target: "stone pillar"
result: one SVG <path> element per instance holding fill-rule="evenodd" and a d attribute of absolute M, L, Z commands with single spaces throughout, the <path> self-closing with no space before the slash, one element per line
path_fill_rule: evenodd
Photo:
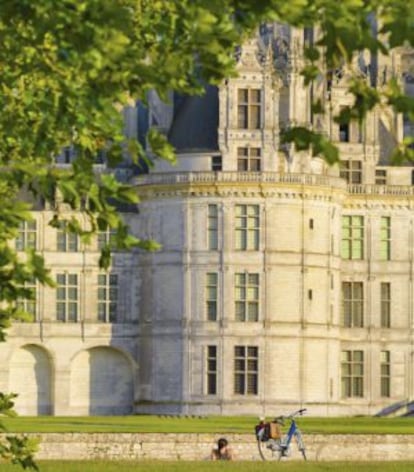
<path fill-rule="evenodd" d="M 57 367 L 55 371 L 54 379 L 53 392 L 54 403 L 53 414 L 56 416 L 63 416 L 71 414 L 70 395 L 70 369 L 68 365 L 67 367 L 61 368 Z"/>

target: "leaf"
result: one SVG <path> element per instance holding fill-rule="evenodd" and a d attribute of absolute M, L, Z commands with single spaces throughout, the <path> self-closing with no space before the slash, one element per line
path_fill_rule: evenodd
<path fill-rule="evenodd" d="M 176 158 L 173 146 L 167 141 L 166 137 L 161 134 L 157 131 L 152 128 L 148 133 L 148 139 L 152 152 L 156 155 L 175 164 Z"/>

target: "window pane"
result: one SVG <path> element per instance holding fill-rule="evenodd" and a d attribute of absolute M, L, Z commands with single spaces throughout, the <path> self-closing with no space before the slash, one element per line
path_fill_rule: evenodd
<path fill-rule="evenodd" d="M 258 356 L 258 348 L 253 346 L 249 346 L 247 349 L 247 352 L 249 356 L 256 357 Z"/>
<path fill-rule="evenodd" d="M 75 274 L 68 274 L 68 284 L 71 285 L 77 285 L 77 275 Z"/>
<path fill-rule="evenodd" d="M 248 274 L 248 283 L 251 285 L 258 285 L 259 283 L 259 274 Z"/>
<path fill-rule="evenodd" d="M 248 374 L 247 379 L 247 393 L 252 394 L 257 394 L 258 390 L 257 385 L 257 375 L 255 374 Z"/>
<path fill-rule="evenodd" d="M 217 347 L 215 346 L 208 346 L 208 356 L 211 357 L 216 357 L 217 353 Z"/>
<path fill-rule="evenodd" d="M 242 302 L 236 302 L 235 307 L 235 317 L 236 321 L 246 321 L 245 312 L 245 304 Z"/>
<path fill-rule="evenodd" d="M 75 303 L 69 303 L 68 306 L 68 315 L 69 321 L 76 321 L 77 319 L 77 304 Z"/>
<path fill-rule="evenodd" d="M 106 275 L 104 274 L 99 274 L 98 277 L 98 285 L 106 285 Z"/>
<path fill-rule="evenodd" d="M 250 90 L 251 98 L 251 102 L 254 103 L 260 103 L 261 99 L 261 91 L 258 89 L 252 89 Z"/>
<path fill-rule="evenodd" d="M 238 92 L 238 101 L 241 103 L 247 103 L 248 99 L 248 90 L 246 89 L 239 89 Z"/>
<path fill-rule="evenodd" d="M 66 313 L 65 308 L 65 304 L 60 302 L 58 302 L 57 305 L 57 320 L 60 321 L 65 321 L 65 317 Z"/>
<path fill-rule="evenodd" d="M 256 303 L 250 302 L 248 305 L 248 321 L 258 321 L 258 304 Z"/>
<path fill-rule="evenodd" d="M 209 373 L 207 379 L 208 377 L 208 384 L 207 389 L 208 389 L 207 393 L 211 395 L 215 395 L 217 392 L 217 378 L 215 373 Z"/>
<path fill-rule="evenodd" d="M 245 361 L 244 359 L 236 358 L 235 361 L 235 370 L 238 371 L 244 371 L 245 367 Z"/>
<path fill-rule="evenodd" d="M 245 393 L 244 388 L 244 378 L 245 378 L 244 374 L 236 373 L 235 376 L 235 393 L 238 394 L 243 394 Z"/>
<path fill-rule="evenodd" d="M 207 319 L 210 321 L 216 321 L 217 317 L 217 306 L 216 302 L 208 301 L 207 304 Z"/>
<path fill-rule="evenodd" d="M 65 274 L 57 274 L 56 279 L 58 284 L 60 285 L 64 285 L 66 280 L 66 278 Z"/>
<path fill-rule="evenodd" d="M 235 346 L 235 356 L 240 357 L 240 356 L 244 356 L 245 352 L 245 350 L 244 346 Z"/>
<path fill-rule="evenodd" d="M 56 290 L 56 295 L 58 300 L 64 300 L 66 297 L 66 289 L 61 287 L 58 287 Z"/>
<path fill-rule="evenodd" d="M 235 280 L 237 285 L 245 285 L 246 275 L 242 273 L 238 273 L 236 274 L 235 275 Z"/>
<path fill-rule="evenodd" d="M 250 108 L 251 115 L 250 120 L 250 128 L 255 129 L 259 129 L 260 127 L 260 106 L 253 106 L 253 104 Z"/>
<path fill-rule="evenodd" d="M 106 321 L 106 305 L 103 303 L 98 303 L 98 321 Z"/>

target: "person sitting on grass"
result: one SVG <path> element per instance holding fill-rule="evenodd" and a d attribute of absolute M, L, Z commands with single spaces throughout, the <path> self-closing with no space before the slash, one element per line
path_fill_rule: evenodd
<path fill-rule="evenodd" d="M 233 460 L 233 454 L 231 448 L 229 447 L 227 439 L 224 438 L 220 438 L 217 443 L 216 447 L 212 449 L 211 454 L 211 460 Z"/>

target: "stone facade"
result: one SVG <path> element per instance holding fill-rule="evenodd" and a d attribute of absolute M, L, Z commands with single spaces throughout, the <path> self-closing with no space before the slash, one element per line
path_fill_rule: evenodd
<path fill-rule="evenodd" d="M 372 414 L 389 404 L 414 398 L 414 318 L 413 313 L 414 175 L 412 166 L 391 166 L 390 152 L 409 127 L 401 117 L 373 109 L 362 126 L 336 124 L 331 116 L 353 100 L 346 92 L 348 70 L 331 72 L 311 87 L 304 87 L 300 73 L 305 32 L 268 24 L 260 36 L 247 42 L 238 54 L 238 77 L 227 80 L 217 89 L 209 87 L 204 98 L 181 98 L 166 106 L 154 95 L 150 96 L 149 125 L 157 121 L 177 148 L 178 158 L 176 167 L 155 159 L 151 171 L 132 180 L 141 199 L 138 213 L 124 213 L 134 235 L 159 241 L 163 248 L 157 252 L 115 253 L 111 274 L 101 274 L 97 267 L 99 252 L 98 241 L 76 247 L 47 225 L 53 213 L 44 210 L 36 212 L 36 247 L 44 256 L 61 287 L 57 291 L 38 287 L 34 323 L 12 325 L 7 343 L 0 344 L 1 371 L 0 390 L 18 392 L 17 409 L 21 414 L 52 414 L 59 415 L 147 413 L 276 415 L 304 405 L 312 415 Z M 339 146 L 341 165 L 330 166 L 307 151 L 299 151 L 280 142 L 281 129 L 294 125 L 312 126 L 322 131 Z M 378 88 L 385 71 L 404 79 L 413 54 L 404 51 L 389 58 L 376 58 L 375 70 L 361 58 L 355 66 Z M 311 100 L 319 97 L 332 113 L 317 116 L 311 113 Z"/>

